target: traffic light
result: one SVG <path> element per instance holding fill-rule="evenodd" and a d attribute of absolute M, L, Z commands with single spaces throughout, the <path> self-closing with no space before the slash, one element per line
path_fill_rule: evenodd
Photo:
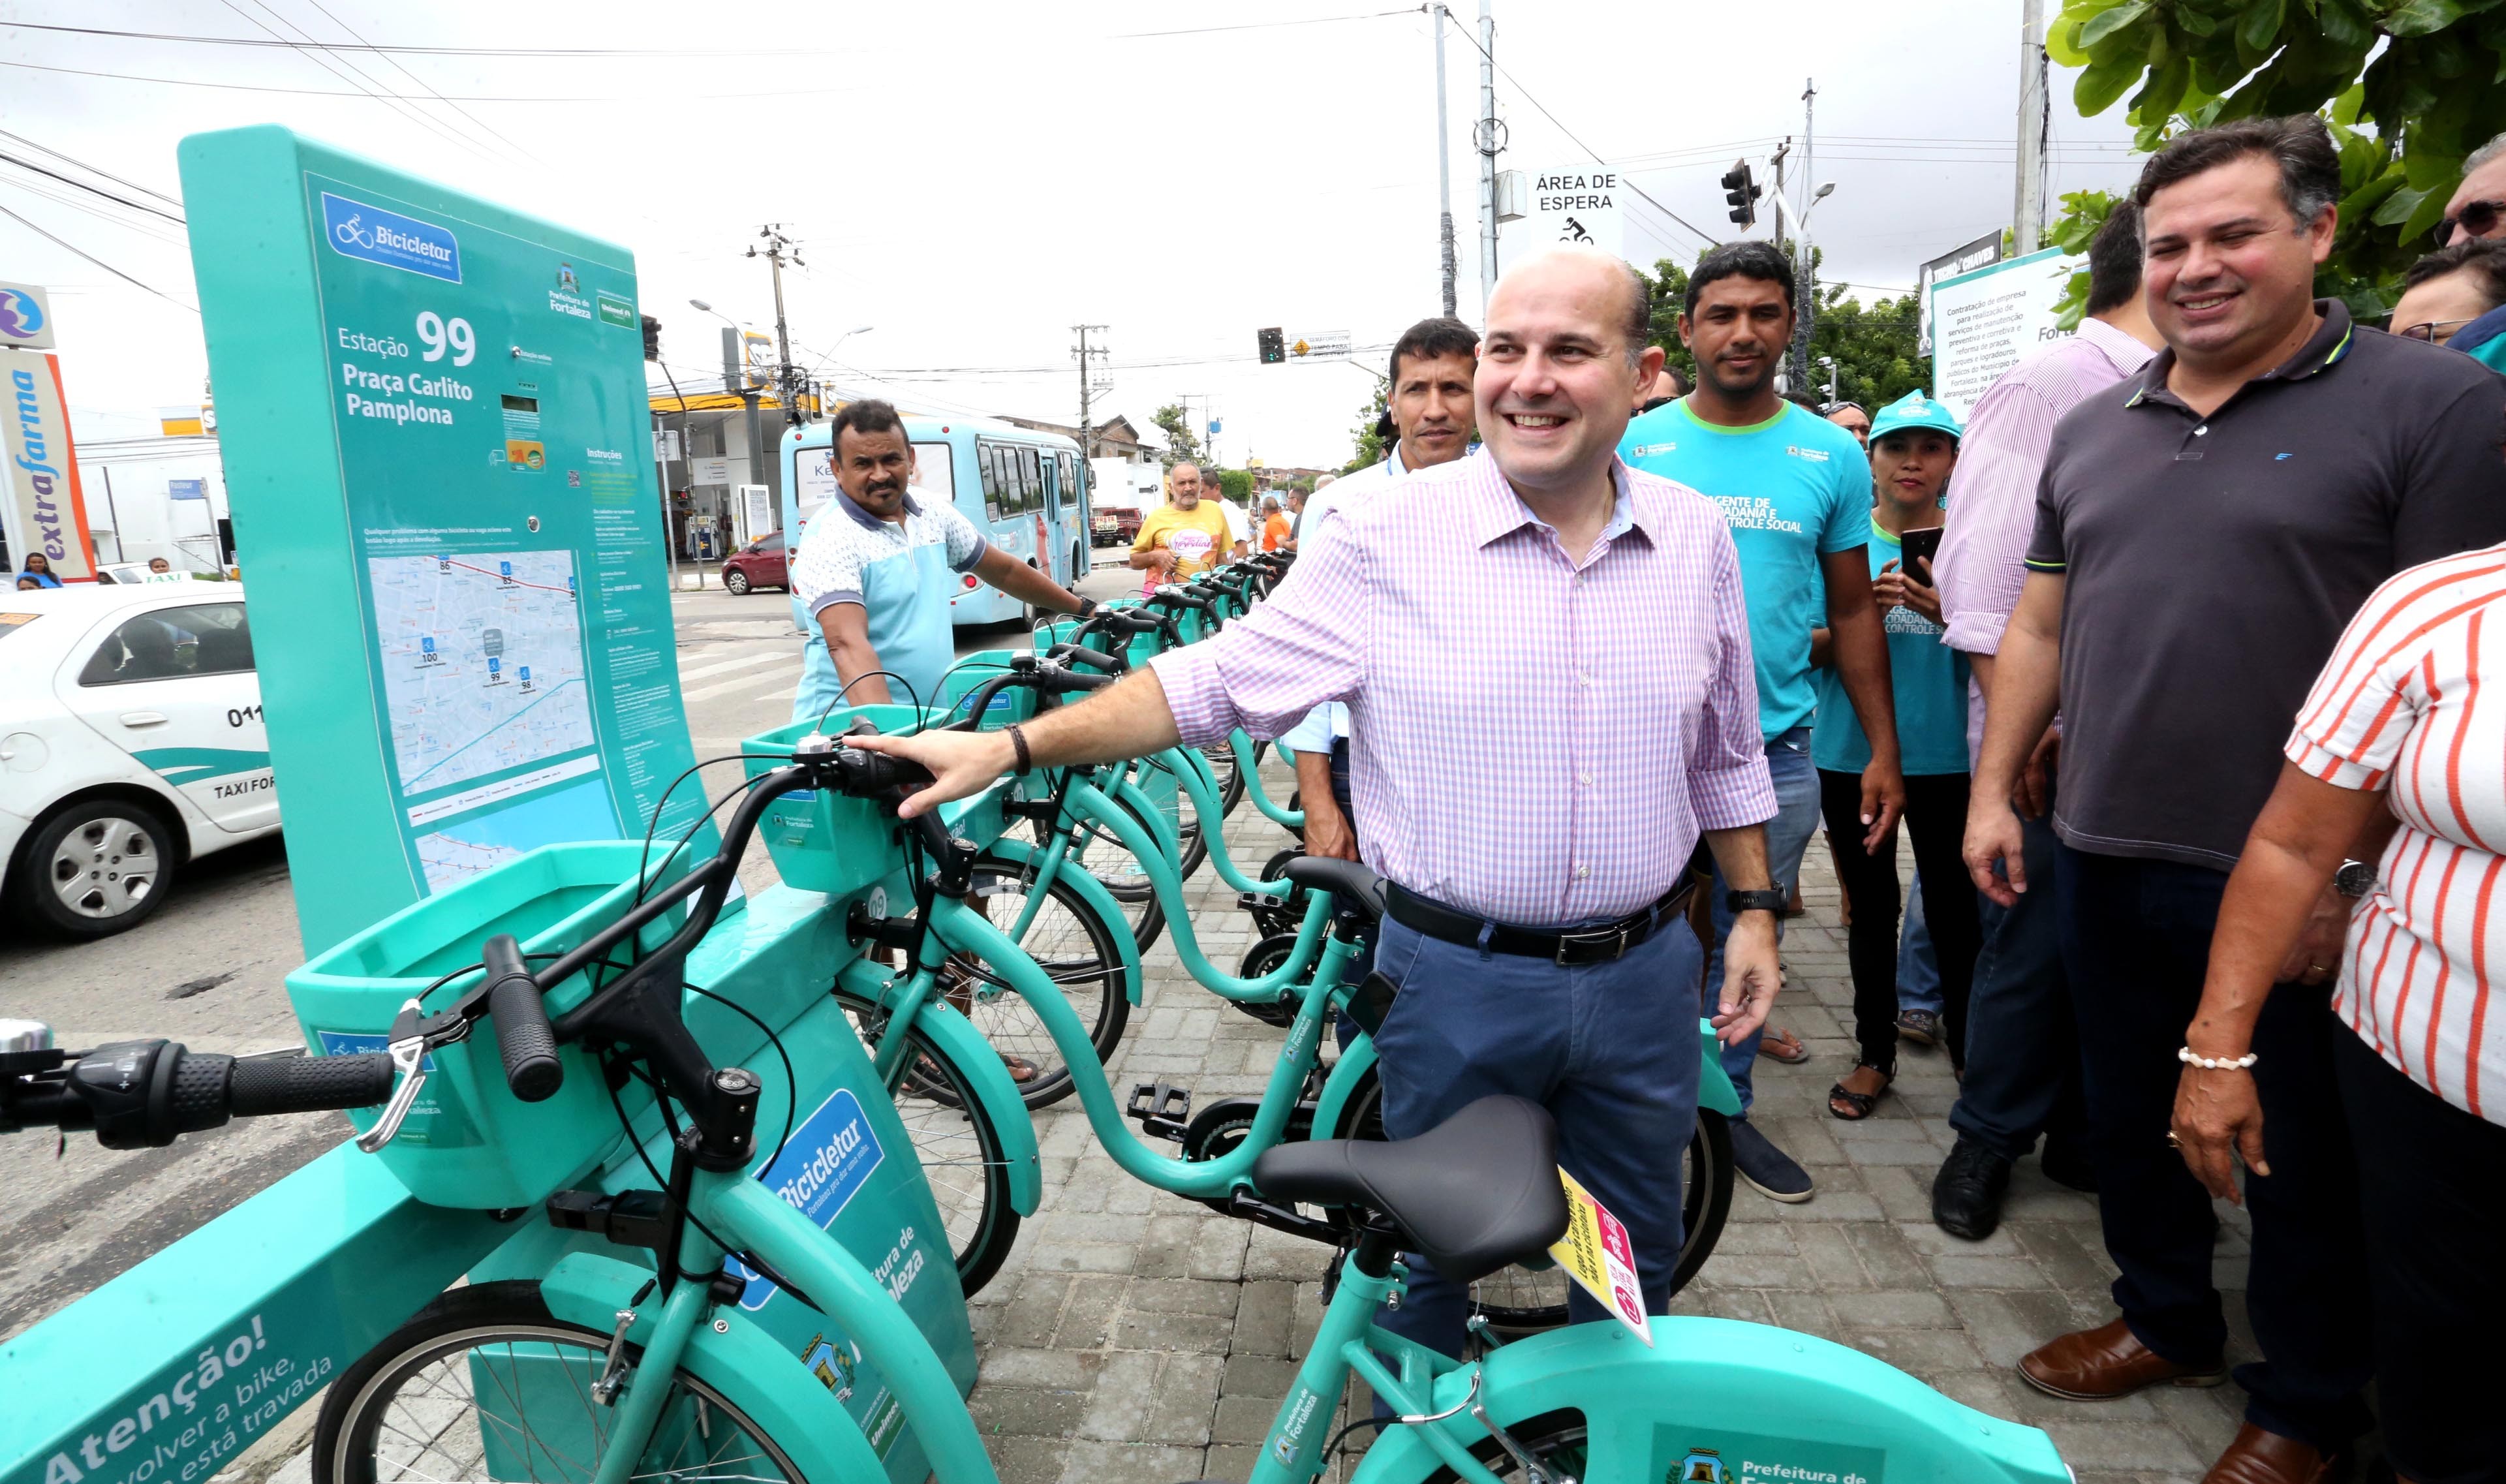
<path fill-rule="evenodd" d="M 1745 229 L 1755 225 L 1755 203 L 1762 194 L 1761 188 L 1755 185 L 1751 165 L 1743 159 L 1720 178 L 1730 208 L 1729 219 Z"/>
<path fill-rule="evenodd" d="M 641 323 L 645 361 L 658 362 L 661 357 L 660 342 L 661 322 L 652 315 L 641 315 Z"/>
<path fill-rule="evenodd" d="M 1282 364 L 1287 359 L 1282 330 L 1276 327 L 1261 329 L 1257 333 L 1257 340 L 1260 364 Z"/>

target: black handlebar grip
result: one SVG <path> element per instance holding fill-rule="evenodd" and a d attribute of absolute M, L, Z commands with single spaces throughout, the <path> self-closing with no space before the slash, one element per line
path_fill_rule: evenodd
<path fill-rule="evenodd" d="M 1054 645 L 1053 656 L 1088 665 L 1103 670 L 1112 671 L 1123 668 L 1125 662 L 1114 655 L 1089 646 L 1070 644 Z"/>
<path fill-rule="evenodd" d="M 394 1086 L 394 1068 L 391 1056 L 378 1052 L 351 1055 L 271 1059 L 244 1059 L 233 1062 L 228 1089 L 228 1108 L 234 1116 L 257 1116 L 371 1107 L 388 1101 Z"/>
<path fill-rule="evenodd" d="M 1116 683 L 1117 677 L 1111 674 L 1097 674 L 1075 671 L 1065 671 L 1040 683 L 1043 688 L 1056 694 L 1092 692 Z"/>
<path fill-rule="evenodd" d="M 500 933 L 486 942 L 482 954 L 489 981 L 486 1003 L 496 1030 L 507 1084 L 516 1098 L 528 1104 L 546 1100 L 559 1089 L 564 1074 L 541 992 L 532 978 L 514 936 Z"/>

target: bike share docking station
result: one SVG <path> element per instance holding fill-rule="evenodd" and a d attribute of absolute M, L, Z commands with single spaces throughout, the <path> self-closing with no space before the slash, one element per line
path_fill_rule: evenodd
<path fill-rule="evenodd" d="M 633 257 L 627 250 L 268 127 L 192 135 L 179 148 L 195 263 L 274 764 L 293 824 L 286 843 L 307 963 L 288 979 L 301 1027 L 317 1055 L 380 1050 L 410 999 L 437 1012 L 477 983 L 480 944 L 502 932 L 538 957 L 565 953 L 689 863 L 666 845 L 694 827 L 689 851 L 710 853 L 701 787 L 663 794 L 694 761 L 677 677 L 662 500 L 653 473 Z M 599 1329 L 653 1271 L 646 1157 L 666 1166 L 669 1137 L 650 1090 L 571 1045 L 561 1090 L 539 1104 L 509 1099 L 486 1038 L 433 1052 L 425 1085 L 378 1155 L 342 1144 L 1 1347 L 0 1484 L 197 1484 L 233 1463 L 334 1376 L 454 1281 L 528 1277 Z M 752 895 L 687 959 L 686 976 L 776 1029 L 770 1037 L 716 1001 L 688 997 L 685 1020 L 711 1058 L 759 1079 L 758 1141 L 782 1136 L 763 1178 L 875 1272 L 932 1344 L 962 1394 L 974 1383 L 975 1352 L 947 1237 L 905 1127 L 829 989 L 838 968 L 858 959 L 843 930 L 853 898 L 779 886 Z M 714 1281 L 738 1300 L 718 1327 L 760 1367 L 785 1363 L 794 1417 L 841 1406 L 900 1482 L 928 1470 L 893 1398 L 853 1344 L 794 1294 L 735 1267 Z M 589 995 L 594 967 L 547 996 L 556 1014 Z M 676 906 L 646 929 L 656 943 L 681 921 Z"/>

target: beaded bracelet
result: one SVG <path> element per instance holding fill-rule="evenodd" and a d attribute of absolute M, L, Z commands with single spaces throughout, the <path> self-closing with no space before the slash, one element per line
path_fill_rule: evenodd
<path fill-rule="evenodd" d="M 2196 1054 L 2187 1046 L 2178 1048 L 2178 1062 L 2211 1070 L 2248 1070 L 2258 1062 L 2258 1056 L 2251 1051 L 2238 1058 L 2209 1058 Z"/>

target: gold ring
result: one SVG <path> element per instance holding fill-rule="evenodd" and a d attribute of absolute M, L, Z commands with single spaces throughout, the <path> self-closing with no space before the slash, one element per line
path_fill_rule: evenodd
<path fill-rule="evenodd" d="M 2179 1137 L 2170 1130 L 2166 1136 L 2166 1140 L 2169 1147 L 2178 1149 L 2182 1147 Z"/>

